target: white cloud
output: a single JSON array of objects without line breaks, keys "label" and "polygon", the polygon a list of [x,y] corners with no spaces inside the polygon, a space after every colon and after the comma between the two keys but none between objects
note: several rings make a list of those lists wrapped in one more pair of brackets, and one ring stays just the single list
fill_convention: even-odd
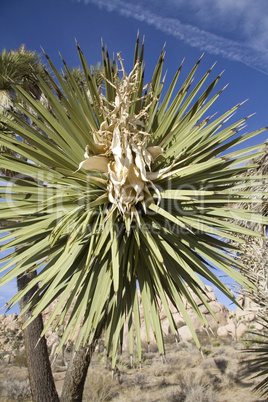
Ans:
[{"label": "white cloud", "polygon": [[[185,0],[168,0],[164,3],[157,0],[136,0],[134,4],[124,0],[83,0],[87,4],[93,4],[110,12],[115,11],[121,15],[144,22],[167,34],[172,35],[190,46],[198,48],[202,51],[221,56],[232,60],[239,61],[256,69],[268,74],[268,16],[266,12],[268,4],[267,0],[255,0],[254,4],[249,7],[248,0],[194,0],[190,2]],[[238,40],[228,38],[234,32]],[[186,16],[183,22],[179,16]],[[187,24],[187,16],[191,22]]]}]

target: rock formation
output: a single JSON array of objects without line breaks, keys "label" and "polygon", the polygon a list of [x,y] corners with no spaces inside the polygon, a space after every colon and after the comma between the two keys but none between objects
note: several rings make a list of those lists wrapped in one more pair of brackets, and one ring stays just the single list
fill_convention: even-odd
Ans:
[{"label": "rock formation", "polygon": [[[219,337],[224,337],[231,336],[235,339],[241,338],[250,327],[260,331],[262,327],[259,323],[255,322],[258,309],[258,305],[254,304],[250,299],[243,297],[242,293],[238,295],[238,300],[243,309],[238,308],[234,311],[228,309],[223,303],[219,302],[213,290],[210,286],[206,286],[206,299],[210,308],[216,316],[217,320],[216,322],[207,309],[196,295],[192,295],[213,332]],[[0,354],[7,360],[19,352],[23,352],[23,341],[21,327],[21,322],[18,318],[17,314],[9,314],[11,315],[0,314]],[[183,319],[182,315],[170,303],[170,308],[175,322],[178,327],[179,341],[187,341],[192,338],[191,334]],[[195,329],[200,331],[204,330],[198,318],[189,304],[185,301],[185,306]],[[170,332],[169,323],[165,313],[164,309],[160,307],[160,317],[164,335],[167,336]],[[56,349],[54,344],[58,344],[60,335],[55,334],[50,331],[47,335],[49,349]],[[55,307],[56,300],[43,314],[44,322],[46,323]],[[143,315],[141,307],[141,335],[142,341],[147,342]],[[126,335],[124,344],[128,345],[127,336],[127,327],[124,335]],[[149,342],[154,342],[153,333]],[[80,329],[77,329],[77,335]]]}]

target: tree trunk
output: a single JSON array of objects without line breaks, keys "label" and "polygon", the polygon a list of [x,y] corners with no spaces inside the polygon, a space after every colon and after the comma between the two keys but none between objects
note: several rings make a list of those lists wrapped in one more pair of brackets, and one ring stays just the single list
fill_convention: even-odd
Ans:
[{"label": "tree trunk", "polygon": [[[36,319],[23,330],[24,343],[26,356],[32,396],[34,402],[59,402],[59,398],[56,389],[49,360],[47,345],[45,337],[40,338],[40,335],[43,329],[43,322],[42,317],[40,314]],[[36,276],[36,272],[30,272],[32,273],[24,274],[17,278],[18,290],[23,289],[29,282],[32,279]],[[20,309],[24,308],[27,302],[32,296],[37,289],[37,285],[29,291],[20,301]],[[29,318],[30,313],[25,313],[23,316],[23,323]]]},{"label": "tree trunk", "polygon": [[94,343],[86,347],[80,347],[74,354],[72,359],[69,364],[66,374],[64,382],[63,389],[60,399],[61,402],[78,402],[82,401],[82,397],[86,378],[88,369],[91,359],[93,353],[96,345]]},{"label": "tree trunk", "polygon": [[106,318],[105,316],[97,329],[92,343],[84,347],[80,346],[77,351],[74,352],[72,359],[69,363],[64,382],[63,389],[60,399],[61,402],[82,402],[82,398],[88,369],[91,359],[103,330],[106,322]]}]

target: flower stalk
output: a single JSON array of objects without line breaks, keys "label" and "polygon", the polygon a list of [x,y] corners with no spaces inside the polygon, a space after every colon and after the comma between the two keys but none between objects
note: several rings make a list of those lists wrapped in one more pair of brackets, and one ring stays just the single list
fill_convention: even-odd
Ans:
[{"label": "flower stalk", "polygon": [[146,214],[146,202],[154,202],[149,186],[150,185],[157,195],[159,205],[161,198],[161,194],[154,182],[155,179],[161,178],[164,173],[171,169],[172,165],[158,171],[151,172],[151,166],[158,156],[162,155],[164,151],[160,146],[153,146],[146,148],[147,139],[152,135],[145,131],[148,119],[147,111],[152,103],[153,99],[136,114],[130,114],[131,106],[138,101],[144,101],[149,97],[153,96],[149,93],[137,99],[133,96],[139,89],[139,63],[136,63],[132,71],[127,75],[125,71],[122,58],[118,52],[118,57],[123,75],[122,80],[118,81],[114,78],[114,84],[107,80],[108,84],[115,88],[116,93],[114,102],[110,102],[102,95],[100,99],[102,103],[101,108],[104,119],[100,126],[100,129],[93,132],[93,136],[99,155],[94,155],[87,144],[85,155],[86,159],[79,164],[79,168],[91,171],[98,171],[106,174],[108,178],[107,188],[109,201],[116,207],[123,216],[131,217],[126,221],[131,224],[134,216],[139,226],[140,220],[138,206],[139,202]]}]

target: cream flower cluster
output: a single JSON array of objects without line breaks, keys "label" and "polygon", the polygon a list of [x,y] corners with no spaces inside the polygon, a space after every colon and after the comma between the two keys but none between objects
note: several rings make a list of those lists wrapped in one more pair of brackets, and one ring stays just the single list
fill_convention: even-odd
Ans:
[{"label": "cream flower cluster", "polygon": [[158,178],[172,167],[151,172],[151,166],[155,159],[164,152],[160,146],[145,147],[149,134],[144,130],[148,116],[147,110],[151,106],[151,102],[137,114],[130,114],[131,106],[139,100],[145,100],[146,94],[140,99],[134,98],[138,90],[138,73],[139,75],[138,62],[127,77],[120,54],[117,54],[122,68],[123,78],[117,83],[112,83],[108,81],[110,85],[114,87],[116,91],[115,101],[111,103],[101,94],[101,109],[105,119],[101,124],[99,130],[92,132],[99,155],[93,155],[88,145],[85,154],[86,159],[80,163],[79,169],[92,170],[99,171],[107,174],[108,180],[107,188],[109,201],[123,214],[130,214],[132,220],[134,215],[138,223],[140,223],[139,214],[136,206],[140,202],[146,214],[146,199],[152,198],[148,186],[149,183],[158,196],[158,200],[160,200],[160,193],[153,181]]}]

